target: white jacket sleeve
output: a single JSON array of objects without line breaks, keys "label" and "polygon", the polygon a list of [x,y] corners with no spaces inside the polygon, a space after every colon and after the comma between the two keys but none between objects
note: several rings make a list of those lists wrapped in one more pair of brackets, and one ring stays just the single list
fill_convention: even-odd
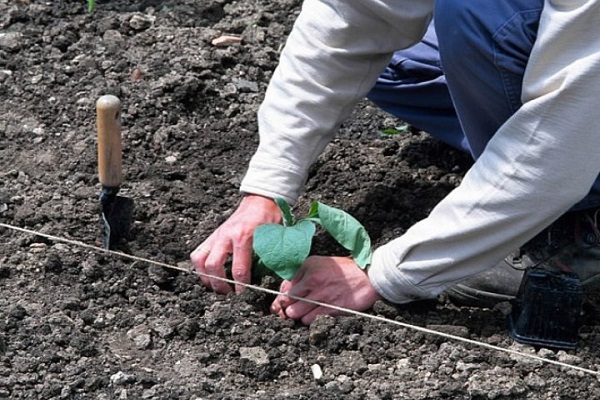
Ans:
[{"label": "white jacket sleeve", "polygon": [[306,0],[285,46],[258,113],[260,143],[241,185],[241,191],[286,199],[291,204],[295,203],[305,182],[309,168],[332,138],[342,121],[373,86],[395,50],[408,47],[420,40],[424,34],[431,18],[433,0]]},{"label": "white jacket sleeve", "polygon": [[374,287],[388,300],[398,303],[434,296],[466,277],[490,268],[507,254],[531,238],[586,195],[600,172],[600,134],[598,127],[600,116],[600,38],[596,33],[600,24],[600,1],[594,0],[572,2],[564,0],[547,0],[541,18],[538,36],[526,70],[522,95],[523,105],[498,131],[460,185],[441,202],[428,217],[412,227],[402,236],[375,251],[369,275]]}]

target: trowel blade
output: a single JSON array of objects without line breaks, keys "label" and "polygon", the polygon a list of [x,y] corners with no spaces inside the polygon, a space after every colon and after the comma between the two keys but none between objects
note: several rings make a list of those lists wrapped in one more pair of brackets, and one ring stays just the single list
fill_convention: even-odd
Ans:
[{"label": "trowel blade", "polygon": [[110,249],[119,242],[120,239],[127,237],[133,220],[134,202],[131,198],[122,196],[116,196],[111,199],[102,205],[102,218],[104,225],[103,245],[106,249]]}]

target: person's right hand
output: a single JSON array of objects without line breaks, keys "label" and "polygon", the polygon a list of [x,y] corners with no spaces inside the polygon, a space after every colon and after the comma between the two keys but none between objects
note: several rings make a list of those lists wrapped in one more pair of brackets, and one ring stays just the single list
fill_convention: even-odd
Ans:
[{"label": "person's right hand", "polygon": [[[231,286],[226,282],[216,279],[211,279],[201,274],[206,274],[224,278],[226,277],[224,265],[230,255],[232,255],[232,277],[237,282],[250,283],[251,272],[253,256],[252,241],[255,228],[266,223],[281,223],[281,212],[273,199],[258,195],[246,194],[233,214],[214,232],[193,251],[190,256],[192,262],[198,272],[204,285],[218,293],[227,293],[232,290]],[[241,292],[245,287],[236,284],[236,292]]]}]

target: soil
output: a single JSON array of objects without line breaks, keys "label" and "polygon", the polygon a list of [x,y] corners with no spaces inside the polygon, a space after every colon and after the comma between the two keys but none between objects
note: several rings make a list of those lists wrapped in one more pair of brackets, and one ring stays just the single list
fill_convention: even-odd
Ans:
[{"label": "soil", "polygon": [[[135,199],[134,225],[121,251],[158,262],[187,269],[189,252],[227,218],[239,200],[238,186],[257,143],[256,112],[286,37],[301,6],[300,0],[170,0],[99,1],[93,14],[87,13],[84,1],[0,0],[0,222],[97,246],[102,242],[97,167],[94,102],[102,94],[114,94],[123,101],[122,114],[125,180],[121,194]],[[309,327],[268,314],[273,295],[250,289],[240,295],[218,295],[205,290],[195,275],[7,228],[0,228],[0,398],[18,399],[599,399],[600,384],[594,375],[359,316],[321,317]],[[460,180],[472,161],[414,128],[405,135],[381,136],[380,130],[401,124],[366,101],[360,104],[314,167],[297,210],[301,214],[314,199],[347,210],[366,226],[376,246],[391,240],[427,214]],[[507,305],[492,309],[458,308],[443,298],[398,307],[379,301],[370,314],[598,371],[600,334],[596,303],[586,302],[578,347],[570,351],[536,348],[512,342],[507,329]],[[341,250],[322,233],[315,238],[314,254],[338,254]],[[211,41],[222,35],[240,36],[243,41],[215,47]],[[260,285],[277,289],[277,279],[264,278]]]}]

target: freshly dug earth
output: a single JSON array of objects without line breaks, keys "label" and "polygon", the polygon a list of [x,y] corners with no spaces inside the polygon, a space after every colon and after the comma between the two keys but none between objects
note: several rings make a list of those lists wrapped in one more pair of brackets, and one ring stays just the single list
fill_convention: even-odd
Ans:
[{"label": "freshly dug earth", "polygon": [[[157,262],[188,268],[188,253],[228,217],[239,200],[238,186],[257,143],[256,112],[286,37],[301,6],[300,0],[169,0],[98,1],[96,13],[86,14],[84,1],[0,0],[0,222],[96,246],[101,245],[94,103],[101,94],[116,94],[122,101],[125,181],[122,192],[136,201],[135,224],[121,251]],[[384,321],[355,316],[321,317],[310,328],[268,314],[273,295],[250,289],[240,295],[217,295],[204,289],[195,275],[7,228],[0,229],[0,399],[512,399],[599,399],[600,384],[594,375],[418,331]],[[376,246],[387,242],[427,215],[433,206],[459,183],[471,160],[418,131],[383,138],[378,131],[401,124],[364,101],[314,167],[297,211],[302,214],[313,199],[347,210],[366,226]],[[397,307],[380,301],[370,314],[599,371],[600,311],[593,300],[585,304],[579,347],[572,351],[538,349],[513,343],[507,332],[506,307],[491,309],[458,308],[442,299]],[[314,254],[339,254],[343,251],[323,234],[317,235]],[[211,42],[222,35],[241,36],[242,42],[216,46]],[[262,280],[262,287],[277,288],[277,279]]]}]

